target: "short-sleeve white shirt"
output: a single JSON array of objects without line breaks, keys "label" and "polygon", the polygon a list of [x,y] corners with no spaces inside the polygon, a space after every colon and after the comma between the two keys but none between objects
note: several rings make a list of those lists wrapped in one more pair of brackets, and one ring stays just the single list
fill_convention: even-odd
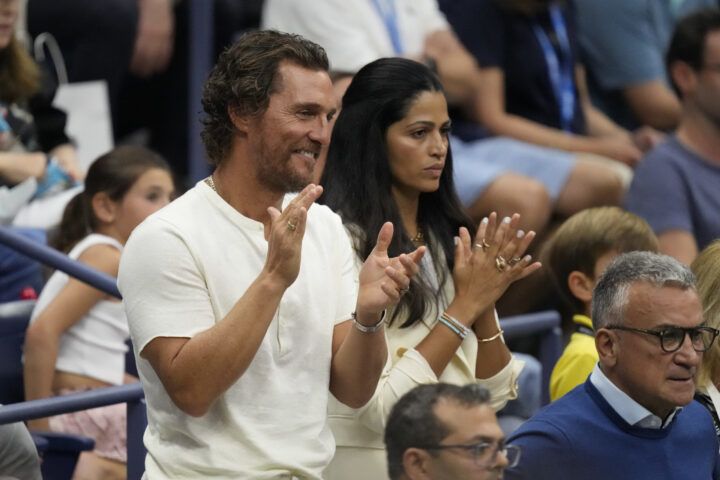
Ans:
[{"label": "short-sleeve white shirt", "polygon": [[[298,34],[321,45],[326,51],[333,71],[353,74],[366,64],[379,58],[396,56],[391,39],[383,19],[371,0],[265,0],[262,22],[263,27]],[[435,0],[394,0],[394,8],[402,49],[401,56],[418,59],[422,55],[426,37],[434,31],[449,30],[449,26]]]},{"label": "short-sleeve white shirt", "polygon": [[353,267],[353,252],[339,217],[324,206],[315,205],[309,210],[299,277],[286,291],[260,347],[246,373],[213,404],[209,412],[200,418],[189,416],[175,406],[149,363],[137,354],[156,337],[191,337],[222,320],[262,270],[268,249],[262,224],[241,215],[201,181],[190,191],[143,222],[132,234],[122,255],[118,281],[125,304],[139,372],[145,392],[148,410],[146,477],[151,480],[170,478],[282,478],[292,476],[317,479],[334,453],[334,442],[326,419],[333,327],[348,318],[356,303],[357,283]]}]

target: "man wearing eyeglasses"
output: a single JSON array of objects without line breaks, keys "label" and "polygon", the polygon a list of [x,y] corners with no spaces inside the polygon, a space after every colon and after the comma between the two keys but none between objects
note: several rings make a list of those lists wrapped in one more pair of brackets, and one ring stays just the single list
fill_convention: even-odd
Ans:
[{"label": "man wearing eyeglasses", "polygon": [[459,480],[464,479],[491,480],[501,479],[505,468],[517,463],[520,453],[519,448],[505,444],[503,433],[499,426],[494,412],[489,403],[490,397],[488,390],[475,384],[460,386],[439,383],[418,386],[403,396],[394,406],[388,419],[385,435],[390,480]]},{"label": "man wearing eyeglasses", "polygon": [[510,441],[523,449],[523,455],[516,467],[508,469],[506,479],[571,479],[596,480],[602,479],[705,480],[713,478],[718,462],[718,443],[710,416],[702,406],[693,400],[695,389],[694,377],[704,352],[710,347],[718,334],[717,330],[704,326],[702,307],[695,288],[694,276],[687,267],[670,257],[648,252],[632,252],[618,256],[603,274],[593,292],[592,311],[599,362],[587,381],[536,415],[511,436]]}]

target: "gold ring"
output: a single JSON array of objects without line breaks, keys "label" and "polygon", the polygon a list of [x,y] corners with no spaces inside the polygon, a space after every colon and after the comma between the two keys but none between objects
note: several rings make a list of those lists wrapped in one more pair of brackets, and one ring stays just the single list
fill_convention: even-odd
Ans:
[{"label": "gold ring", "polygon": [[491,245],[483,238],[480,244],[476,244],[476,246],[480,247],[484,251],[489,248],[490,248]]},{"label": "gold ring", "polygon": [[495,259],[495,263],[496,269],[500,272],[504,272],[508,265],[506,260],[502,256],[498,255]]},{"label": "gold ring", "polygon": [[512,258],[508,261],[509,266],[513,266],[518,263],[522,260],[522,258],[517,256]]},{"label": "gold ring", "polygon": [[288,221],[287,224],[287,228],[291,231],[295,231],[297,227],[297,224],[290,221]]}]

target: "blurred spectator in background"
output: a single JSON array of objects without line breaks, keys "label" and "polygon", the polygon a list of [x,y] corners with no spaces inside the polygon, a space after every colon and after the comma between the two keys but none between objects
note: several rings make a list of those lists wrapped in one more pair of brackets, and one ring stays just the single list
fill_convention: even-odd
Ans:
[{"label": "blurred spectator in background", "polygon": [[186,172],[187,138],[187,2],[182,0],[104,0],[100,2],[92,0],[27,0],[27,25],[30,36],[34,38],[45,31],[52,34],[58,42],[64,58],[70,83],[105,79],[107,83],[115,142],[121,142],[142,129],[148,137],[133,141],[145,143],[161,153],[181,175]]},{"label": "blurred spectator in background", "polygon": [[[66,115],[51,105],[55,92],[54,86],[47,82],[39,67],[32,59],[15,36],[15,26],[19,11],[19,0],[6,0],[0,3],[0,106],[0,223],[13,223],[24,217],[33,202],[54,196],[71,186],[84,175],[78,166],[75,149],[64,132]],[[24,225],[46,227],[53,226],[58,221],[62,208],[69,197],[57,196],[51,202],[60,204],[54,217],[50,213],[25,221]]]},{"label": "blurred spectator in background", "polygon": [[[188,26],[191,2],[184,0],[28,0],[27,11],[28,30],[32,38],[47,31],[56,38],[65,58],[70,82],[107,80],[115,141],[120,142],[146,143],[167,158],[176,174],[183,178],[187,173],[189,33]],[[214,14],[215,39],[207,39],[217,52],[229,44],[238,33],[258,25],[262,0],[214,0]]]},{"label": "blurred spectator in background", "polygon": [[[267,0],[263,13],[263,26],[301,34],[323,45],[327,49],[339,92],[343,92],[352,75],[368,62],[382,57],[403,56],[435,66],[451,103],[463,103],[476,110],[481,107],[477,99],[480,78],[476,63],[456,38],[435,0],[318,0],[311,2],[298,2],[294,0]],[[523,229],[542,232],[553,212],[568,216],[586,207],[608,204],[618,204],[624,190],[616,172],[605,165],[580,161],[571,153],[537,146],[507,138],[495,138],[467,143],[453,134],[450,138],[454,156],[456,185],[461,200],[476,222],[495,209],[502,217],[517,212],[521,214]]]},{"label": "blurred spectator in background", "polygon": [[648,224],[640,218],[617,207],[600,207],[583,210],[566,220],[547,242],[543,263],[547,266],[557,292],[567,307],[572,317],[569,341],[553,370],[550,381],[550,400],[555,401],[586,380],[597,363],[598,355],[595,346],[591,309],[592,292],[598,280],[612,260],[620,254],[632,251],[657,251],[657,239]]},{"label": "blurred spectator in background", "polygon": [[582,57],[588,70],[588,83],[593,103],[619,124],[629,129],[635,129],[642,125],[648,125],[661,130],[675,129],[680,118],[680,102],[671,88],[664,64],[664,55],[677,19],[700,8],[718,5],[716,0],[571,0],[576,7],[578,32]]},{"label": "blurred spectator in background", "polygon": [[0,425],[0,479],[7,480],[42,480],[40,468],[40,461],[36,447],[25,425],[21,422]]},{"label": "blurred spectator in background", "polygon": [[[706,325],[711,328],[720,329],[720,240],[712,243],[700,253],[693,263],[691,268],[697,278],[697,289],[703,306]],[[713,417],[716,434],[720,437],[720,388],[720,342],[716,341],[709,350],[704,353],[702,365],[698,374],[696,400],[706,407]]]},{"label": "blurred spectator in background", "polygon": [[659,238],[661,252],[668,254],[689,265],[701,249],[720,236],[720,12],[716,7],[692,14],[680,21],[674,34],[667,55],[667,64],[673,84],[681,97],[682,107],[679,129],[663,143],[649,153],[638,168],[626,200],[627,208],[647,220]]},{"label": "blurred spectator in background", "polygon": [[618,168],[627,184],[631,177],[630,171],[622,165],[606,160],[611,159],[632,167],[640,160],[642,153],[655,140],[654,133],[648,130],[636,137],[613,122],[593,106],[587,92],[584,69],[580,61],[573,8],[565,2],[550,0],[440,0],[440,5],[463,43],[480,65],[479,110],[468,114],[473,115],[495,135],[504,135],[531,143],[578,153],[581,160],[605,162]]}]

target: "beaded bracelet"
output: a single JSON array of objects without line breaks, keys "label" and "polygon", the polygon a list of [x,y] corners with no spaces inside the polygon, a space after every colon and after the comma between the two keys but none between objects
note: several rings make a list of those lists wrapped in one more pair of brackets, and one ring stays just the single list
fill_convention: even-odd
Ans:
[{"label": "beaded bracelet", "polygon": [[470,333],[470,329],[464,325],[456,319],[445,312],[444,312],[439,316],[439,321],[452,330],[459,337],[463,340]]}]

